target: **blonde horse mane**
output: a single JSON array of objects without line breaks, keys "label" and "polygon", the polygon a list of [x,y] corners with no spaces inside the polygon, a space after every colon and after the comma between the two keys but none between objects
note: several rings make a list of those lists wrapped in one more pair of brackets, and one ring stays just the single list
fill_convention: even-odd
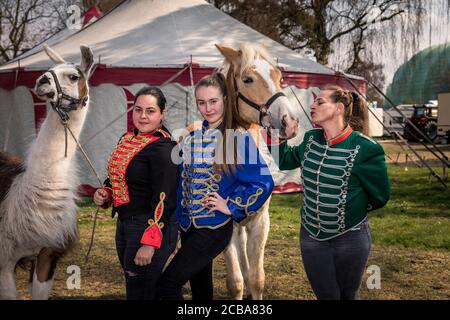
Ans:
[{"label": "blonde horse mane", "polygon": [[[264,59],[275,68],[278,66],[274,60],[263,45],[259,44],[254,44],[246,42],[245,43],[241,43],[238,49],[241,55],[241,62],[240,75],[241,75],[255,64],[255,60],[260,59]],[[226,75],[230,67],[230,63],[224,58],[223,64],[221,68],[221,72]]]}]

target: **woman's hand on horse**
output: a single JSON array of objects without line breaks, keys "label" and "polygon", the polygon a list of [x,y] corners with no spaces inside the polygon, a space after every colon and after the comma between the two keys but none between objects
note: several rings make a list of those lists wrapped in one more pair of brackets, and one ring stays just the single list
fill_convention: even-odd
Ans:
[{"label": "woman's hand on horse", "polygon": [[107,191],[103,188],[98,188],[94,194],[93,199],[94,203],[99,206],[103,205],[108,198],[108,195]]},{"label": "woman's hand on horse", "polygon": [[155,250],[155,247],[147,245],[142,245],[138,250],[134,259],[134,263],[139,266],[145,266],[151,263]]},{"label": "woman's hand on horse", "polygon": [[215,211],[219,211],[227,215],[231,216],[232,214],[227,205],[228,200],[228,196],[227,199],[223,199],[217,192],[212,192],[210,193],[209,193],[207,198],[204,200],[204,204],[208,207],[210,208],[209,212]]}]

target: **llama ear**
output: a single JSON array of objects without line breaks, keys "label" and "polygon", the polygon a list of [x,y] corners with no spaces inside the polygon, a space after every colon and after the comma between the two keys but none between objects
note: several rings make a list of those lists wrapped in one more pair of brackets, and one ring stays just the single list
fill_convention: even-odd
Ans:
[{"label": "llama ear", "polygon": [[87,80],[91,75],[92,67],[94,63],[93,54],[92,50],[89,47],[85,46],[80,46],[81,56],[80,70],[83,72]]},{"label": "llama ear", "polygon": [[221,46],[217,44],[214,45],[217,47],[217,48],[225,58],[231,65],[237,66],[240,64],[241,60],[241,56],[239,51],[235,50],[232,48]]},{"label": "llama ear", "polygon": [[56,64],[65,64],[66,62],[63,58],[46,44],[44,44],[43,47],[46,53],[51,60]]}]

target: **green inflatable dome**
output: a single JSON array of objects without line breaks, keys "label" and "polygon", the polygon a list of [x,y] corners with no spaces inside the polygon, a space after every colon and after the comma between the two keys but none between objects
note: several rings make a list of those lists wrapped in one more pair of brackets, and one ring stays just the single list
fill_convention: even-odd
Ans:
[{"label": "green inflatable dome", "polygon": [[[400,67],[396,72],[392,81],[387,90],[387,95],[396,105],[401,104],[416,104],[425,103],[431,100],[437,100],[439,93],[450,92],[450,41],[448,43],[431,47],[424,50],[418,53]],[[386,101],[385,107],[391,107]]]}]

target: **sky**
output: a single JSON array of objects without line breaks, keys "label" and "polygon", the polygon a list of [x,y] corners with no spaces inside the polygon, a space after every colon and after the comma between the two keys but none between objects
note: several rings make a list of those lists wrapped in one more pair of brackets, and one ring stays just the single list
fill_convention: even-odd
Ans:
[{"label": "sky", "polygon": [[[370,44],[370,48],[374,57],[375,62],[384,64],[384,73],[386,77],[384,91],[391,82],[396,71],[402,64],[410,59],[415,54],[426,48],[437,45],[446,43],[450,41],[450,15],[446,8],[447,0],[430,0],[426,2],[428,12],[422,17],[424,26],[421,34],[416,38],[411,32],[406,36],[401,30],[418,23],[416,16],[403,16],[395,22],[393,37],[383,37],[383,39]],[[347,55],[348,49],[345,43],[335,44],[335,52],[330,58],[329,66],[337,70],[342,70],[348,60]],[[384,25],[380,28],[391,28],[387,25]]]}]

